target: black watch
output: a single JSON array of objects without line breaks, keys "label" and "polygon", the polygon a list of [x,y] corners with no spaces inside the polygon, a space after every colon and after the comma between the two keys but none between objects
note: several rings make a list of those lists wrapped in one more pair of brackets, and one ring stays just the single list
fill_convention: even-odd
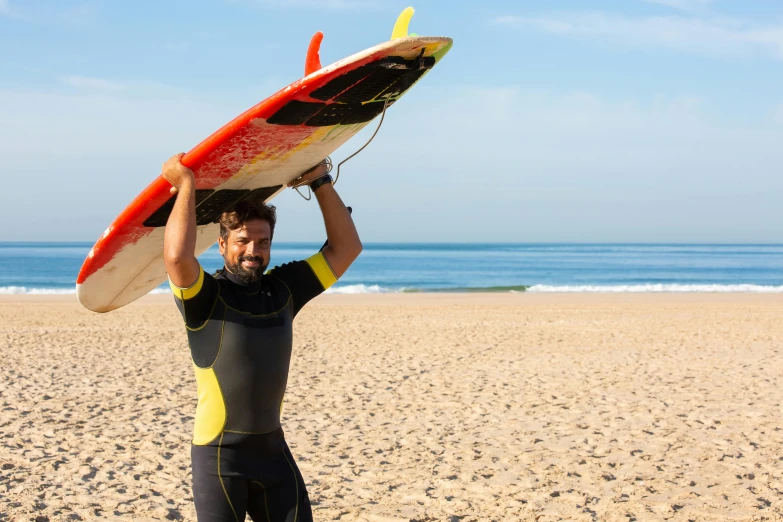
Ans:
[{"label": "black watch", "polygon": [[331,184],[333,180],[329,174],[327,174],[315,180],[309,184],[310,189],[314,192],[323,185],[327,184],[327,183]]}]

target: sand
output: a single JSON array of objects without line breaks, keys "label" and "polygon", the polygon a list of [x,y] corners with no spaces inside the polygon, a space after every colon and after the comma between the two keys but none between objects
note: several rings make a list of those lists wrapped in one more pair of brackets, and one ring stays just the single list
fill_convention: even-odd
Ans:
[{"label": "sand", "polygon": [[[307,306],[295,323],[294,355],[284,413],[286,437],[307,482],[316,520],[419,521],[514,521],[783,520],[783,296],[739,294],[635,295],[423,295],[323,296]],[[97,315],[82,309],[72,297],[7,296],[0,299],[0,401],[0,521],[119,520],[195,520],[190,484],[189,442],[195,410],[195,386],[183,326],[170,296],[151,296],[111,314]]]}]

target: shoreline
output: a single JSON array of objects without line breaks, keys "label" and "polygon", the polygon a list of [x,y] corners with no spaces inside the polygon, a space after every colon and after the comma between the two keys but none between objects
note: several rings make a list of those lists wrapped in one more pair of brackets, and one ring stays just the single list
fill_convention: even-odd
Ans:
[{"label": "shoreline", "polygon": [[[506,303],[519,305],[556,303],[561,304],[606,304],[619,303],[652,304],[675,303],[746,303],[783,304],[783,293],[729,292],[552,292],[541,293],[521,292],[417,292],[412,293],[354,294],[322,294],[313,301],[312,305],[353,304],[401,304],[405,303],[414,304],[467,304],[479,302],[498,304]],[[0,296],[0,304],[13,303],[48,303],[79,304],[75,294],[9,294]],[[126,306],[142,305],[173,302],[172,294],[149,294]]]}]

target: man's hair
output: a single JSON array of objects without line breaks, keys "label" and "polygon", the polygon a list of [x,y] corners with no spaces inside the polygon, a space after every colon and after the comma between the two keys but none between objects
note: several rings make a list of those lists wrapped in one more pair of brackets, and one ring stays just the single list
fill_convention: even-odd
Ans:
[{"label": "man's hair", "polygon": [[267,221],[270,226],[270,239],[274,232],[276,221],[276,209],[273,205],[268,205],[262,202],[247,200],[243,200],[236,204],[233,209],[223,213],[219,219],[220,227],[220,235],[226,242],[230,231],[238,230],[247,222],[253,220],[260,220]]}]

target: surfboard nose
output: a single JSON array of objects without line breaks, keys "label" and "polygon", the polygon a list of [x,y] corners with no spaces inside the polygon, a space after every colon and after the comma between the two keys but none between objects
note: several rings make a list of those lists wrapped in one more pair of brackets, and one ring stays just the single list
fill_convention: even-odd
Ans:
[{"label": "surfboard nose", "polygon": [[89,299],[90,294],[82,291],[82,285],[77,283],[76,288],[76,293],[77,299],[81,305],[91,311],[99,313],[105,313],[114,309],[110,308],[97,302],[94,302]]}]

